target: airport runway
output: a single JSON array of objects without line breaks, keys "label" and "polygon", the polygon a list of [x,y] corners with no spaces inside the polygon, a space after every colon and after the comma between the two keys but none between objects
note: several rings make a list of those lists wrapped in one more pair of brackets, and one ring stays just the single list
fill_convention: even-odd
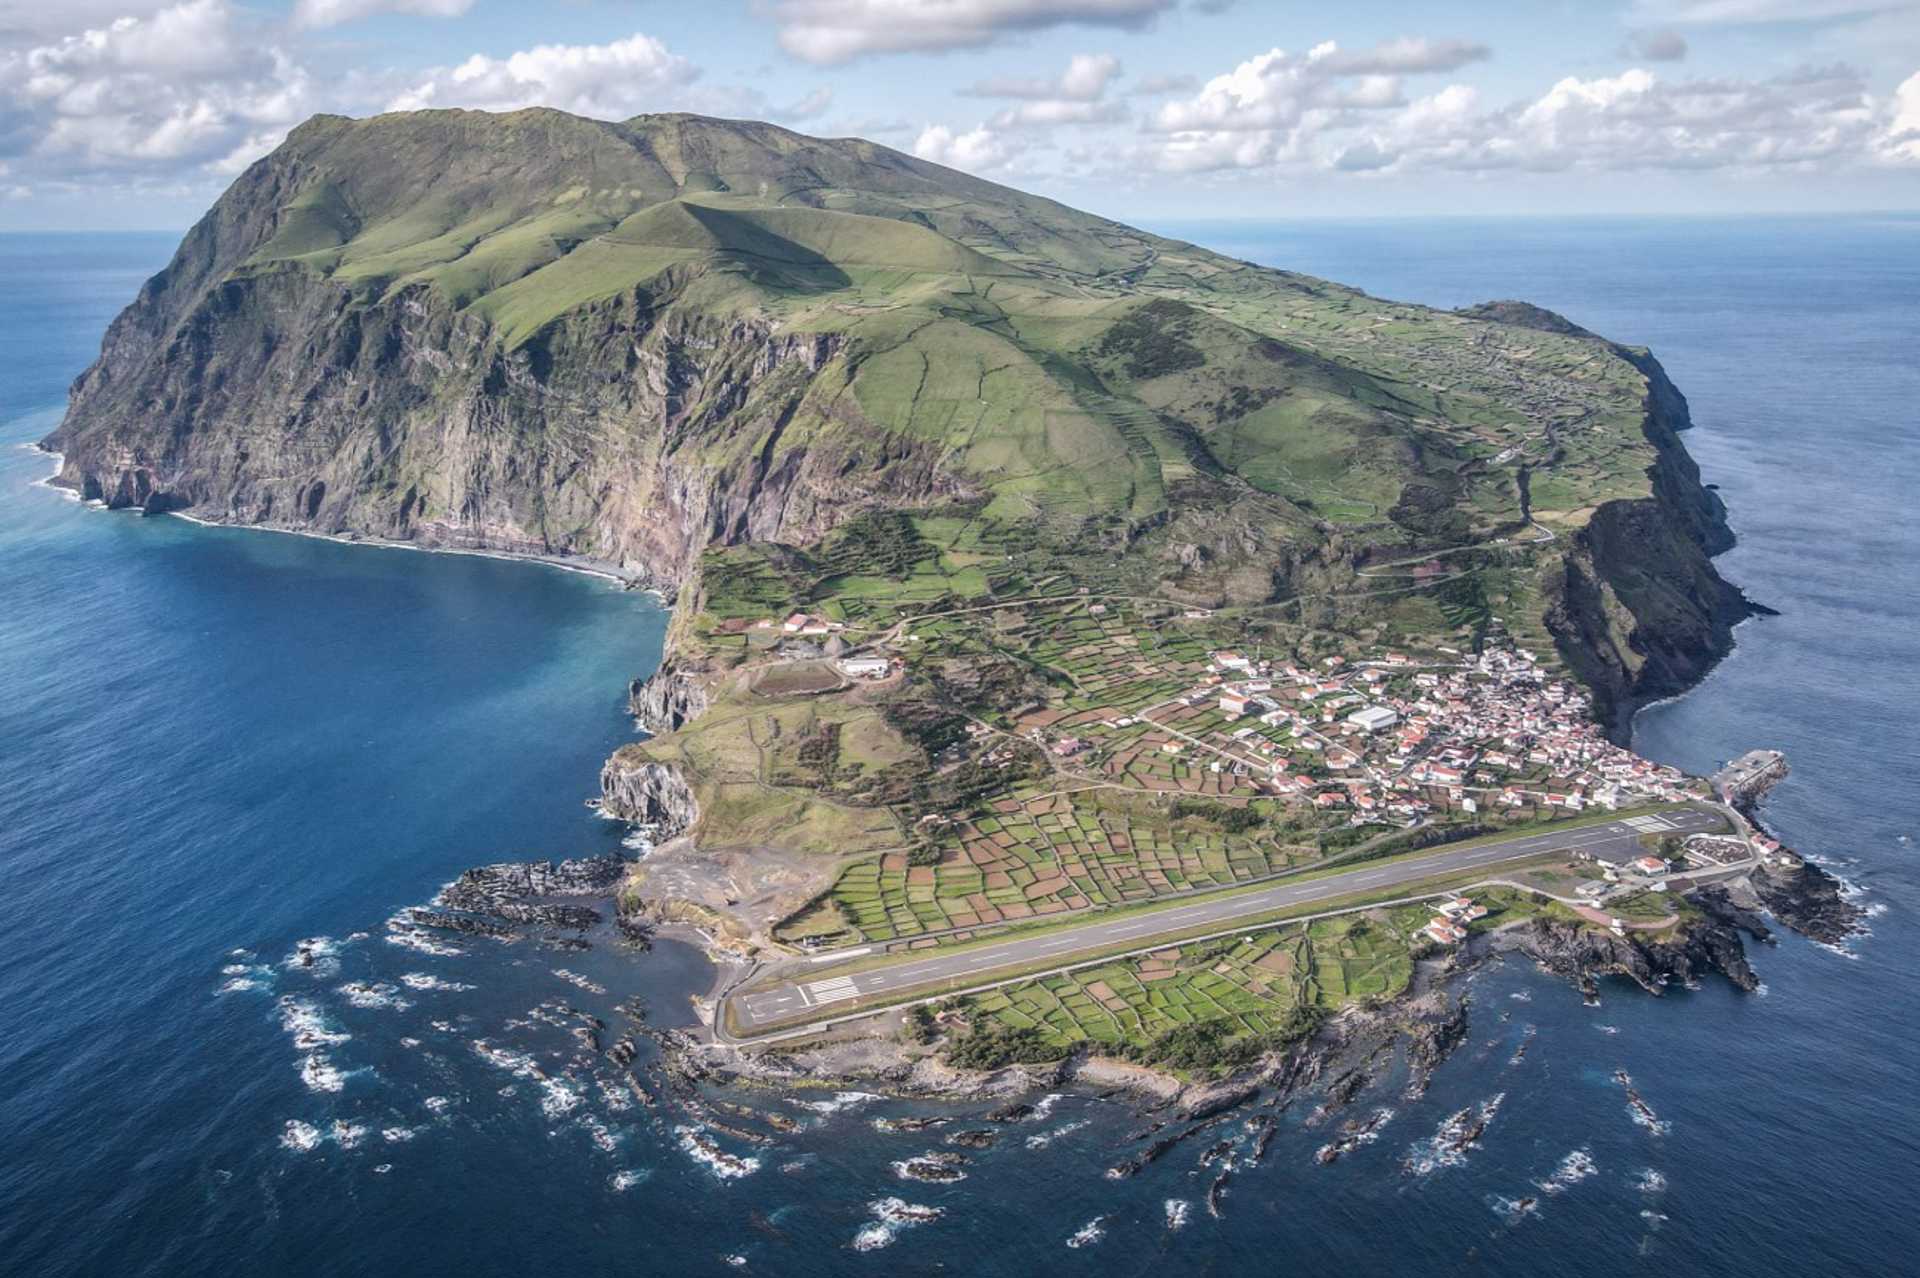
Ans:
[{"label": "airport runway", "polygon": [[1695,833],[1725,829],[1726,822],[1717,814],[1690,809],[1628,817],[1608,823],[1561,831],[1552,830],[1450,851],[1445,848],[1391,864],[1360,864],[1350,871],[1301,882],[1280,882],[1258,890],[1213,894],[1187,904],[1106,919],[1092,917],[1084,925],[952,952],[933,951],[855,973],[798,977],[786,984],[733,997],[741,1037],[831,1015],[834,1005],[873,995],[892,995],[923,988],[929,995],[947,988],[964,988],[971,978],[987,980],[992,972],[1057,959],[1063,967],[1078,956],[1163,934],[1215,925],[1228,929],[1237,921],[1293,907],[1557,852],[1580,852],[1621,865],[1639,854],[1642,834]]}]

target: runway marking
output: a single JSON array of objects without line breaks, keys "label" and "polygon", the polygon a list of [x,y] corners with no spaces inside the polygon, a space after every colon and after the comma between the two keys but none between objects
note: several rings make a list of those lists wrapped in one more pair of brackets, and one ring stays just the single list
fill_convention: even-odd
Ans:
[{"label": "runway marking", "polygon": [[852,978],[843,976],[809,983],[801,987],[802,995],[810,1005],[821,1005],[857,997],[860,993]]},{"label": "runway marking", "polygon": [[1655,833],[1672,829],[1672,825],[1662,816],[1655,814],[1650,814],[1627,819],[1624,824],[1641,833]]}]

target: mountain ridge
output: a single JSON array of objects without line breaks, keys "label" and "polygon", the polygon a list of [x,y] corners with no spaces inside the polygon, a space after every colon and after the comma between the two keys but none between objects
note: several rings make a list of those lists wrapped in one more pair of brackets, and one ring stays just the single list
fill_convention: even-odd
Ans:
[{"label": "mountain ridge", "polygon": [[814,544],[865,510],[962,511],[1002,542],[1088,564],[1108,560],[1141,587],[1245,606],[1362,593],[1359,572],[1401,556],[1463,548],[1511,558],[1531,526],[1564,536],[1523,569],[1501,568],[1503,609],[1535,616],[1574,666],[1615,705],[1660,694],[1725,651],[1743,604],[1706,561],[1726,541],[1724,519],[1674,438],[1686,406],[1650,359],[1530,308],[1441,313],[1224,257],[861,141],[815,139],[770,125],[675,114],[604,123],[541,108],[503,115],[451,110],[309,121],[239,177],[112,327],[48,446],[66,454],[58,481],[105,503],[249,524],[599,560],[669,588],[696,587],[709,549]]}]

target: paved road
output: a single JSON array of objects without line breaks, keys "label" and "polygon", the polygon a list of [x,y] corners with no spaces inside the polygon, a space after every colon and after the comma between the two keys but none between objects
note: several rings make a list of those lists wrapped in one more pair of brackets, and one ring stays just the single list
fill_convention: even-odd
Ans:
[{"label": "paved road", "polygon": [[1083,926],[951,953],[934,952],[852,974],[805,976],[766,990],[734,997],[741,1037],[750,1037],[781,1022],[822,1017],[834,1005],[868,995],[891,995],[926,986],[929,993],[1001,969],[1058,959],[1064,966],[1080,953],[1103,949],[1173,931],[1216,925],[1228,929],[1236,920],[1360,892],[1382,889],[1468,869],[1481,869],[1553,852],[1581,852],[1620,864],[1639,854],[1641,834],[1692,833],[1725,828],[1719,814],[1688,810],[1630,817],[1600,825],[1534,834],[1455,850],[1439,849],[1427,855],[1383,865],[1361,865],[1347,872],[1303,882],[1279,883],[1260,890],[1216,896],[1182,906],[1108,919],[1091,919]]}]

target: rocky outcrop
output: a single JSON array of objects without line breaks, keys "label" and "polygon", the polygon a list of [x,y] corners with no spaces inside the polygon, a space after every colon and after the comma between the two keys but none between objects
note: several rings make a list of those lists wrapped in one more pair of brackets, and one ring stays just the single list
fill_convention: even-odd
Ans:
[{"label": "rocky outcrop", "polygon": [[[572,860],[501,863],[469,869],[440,892],[435,903],[449,910],[481,915],[524,926],[541,926],[581,931],[593,928],[603,920],[601,914],[591,907],[542,899],[610,895],[626,872],[627,862],[617,855]],[[425,926],[451,926],[443,920],[457,916],[438,914],[441,922],[429,922],[416,911],[414,921]]]},{"label": "rocky outcrop", "polygon": [[1752,884],[1761,904],[1784,926],[1821,944],[1836,945],[1862,932],[1866,912],[1846,898],[1844,883],[1811,862],[1790,868],[1765,868],[1753,874]]},{"label": "rocky outcrop", "polygon": [[565,860],[499,863],[469,869],[439,894],[439,903],[448,907],[483,913],[503,903],[546,897],[603,895],[611,892],[625,874],[628,863],[617,855]]},{"label": "rocky outcrop", "polygon": [[1718,970],[1739,989],[1751,992],[1760,983],[1747,962],[1739,935],[1730,925],[1709,919],[1681,924],[1676,935],[1660,934],[1658,940],[1632,931],[1622,936],[1586,925],[1547,919],[1537,919],[1499,934],[1499,945],[1527,955],[1547,970],[1568,980],[1590,995],[1597,994],[1597,978],[1606,975],[1626,976],[1648,993],[1659,994],[1670,981],[1692,982]]},{"label": "rocky outcrop", "polygon": [[685,832],[698,820],[699,808],[691,788],[677,768],[637,756],[630,747],[614,753],[602,769],[600,811],[610,817],[655,828],[656,837],[663,840]]},{"label": "rocky outcrop", "polygon": [[688,671],[669,665],[663,667],[650,678],[632,681],[629,686],[629,711],[643,730],[656,735],[677,730],[704,712],[709,704],[709,695],[704,681]]}]

